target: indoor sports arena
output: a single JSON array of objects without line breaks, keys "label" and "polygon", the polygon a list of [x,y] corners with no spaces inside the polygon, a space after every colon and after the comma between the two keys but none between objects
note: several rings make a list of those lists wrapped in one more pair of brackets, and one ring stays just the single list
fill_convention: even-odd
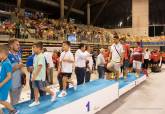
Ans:
[{"label": "indoor sports arena", "polygon": [[0,0],[0,114],[165,114],[165,62],[165,0]]}]

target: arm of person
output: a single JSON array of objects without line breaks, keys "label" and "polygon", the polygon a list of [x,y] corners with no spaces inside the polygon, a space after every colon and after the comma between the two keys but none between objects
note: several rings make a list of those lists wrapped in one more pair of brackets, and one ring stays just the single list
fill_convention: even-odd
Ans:
[{"label": "arm of person", "polygon": [[124,60],[124,52],[122,52],[121,55],[121,64],[123,64]]},{"label": "arm of person", "polygon": [[84,52],[79,52],[79,57],[82,59],[86,59],[88,57],[92,57],[92,55],[90,54],[88,54]]},{"label": "arm of person", "polygon": [[142,63],[144,63],[144,54],[142,54]]},{"label": "arm of person", "polygon": [[11,79],[11,72],[8,72],[6,77],[0,84],[0,88],[5,84]]},{"label": "arm of person", "polygon": [[13,72],[15,72],[17,70],[22,68],[23,66],[24,68],[24,64],[22,63],[20,63],[13,66]]},{"label": "arm of person", "polygon": [[32,71],[33,73],[33,66],[29,66],[31,67],[27,67],[27,71],[31,73]]},{"label": "arm of person", "polygon": [[112,52],[110,52],[108,60],[108,62],[110,62],[112,58]]},{"label": "arm of person", "polygon": [[7,75],[5,79],[0,83],[0,88],[10,80],[12,76],[11,77],[12,68],[11,64],[8,64],[8,63],[4,65],[5,69],[7,73]]},{"label": "arm of person", "polygon": [[37,77],[41,71],[42,67],[43,67],[41,63],[39,66],[38,64],[38,67],[36,71],[36,72],[33,73],[32,81],[34,81]]},{"label": "arm of person", "polygon": [[124,57],[125,50],[124,49],[122,45],[121,50],[121,59],[120,57],[121,61],[120,59],[122,65],[123,65]]}]

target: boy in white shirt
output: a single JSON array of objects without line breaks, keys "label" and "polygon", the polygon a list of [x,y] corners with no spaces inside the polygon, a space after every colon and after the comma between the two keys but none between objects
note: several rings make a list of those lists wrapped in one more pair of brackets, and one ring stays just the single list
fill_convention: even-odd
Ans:
[{"label": "boy in white shirt", "polygon": [[70,47],[71,43],[68,41],[64,41],[62,46],[63,48],[63,52],[61,53],[60,60],[60,64],[58,68],[59,68],[58,71],[60,74],[61,72],[63,86],[63,90],[61,92],[58,96],[59,97],[63,97],[67,95],[66,88],[67,90],[67,83],[71,83],[74,87],[75,91],[76,89],[76,85],[73,81],[72,79],[71,81],[71,77],[73,70],[74,57],[71,51],[70,52]]}]

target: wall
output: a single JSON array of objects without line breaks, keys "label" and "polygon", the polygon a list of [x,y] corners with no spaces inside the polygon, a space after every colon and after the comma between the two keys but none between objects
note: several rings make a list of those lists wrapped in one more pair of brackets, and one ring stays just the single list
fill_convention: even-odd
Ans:
[{"label": "wall", "polygon": [[149,0],[132,0],[132,28],[115,29],[109,29],[112,31],[121,32],[119,33],[125,34],[127,33],[139,36],[148,36],[149,31],[148,33],[149,19]]}]

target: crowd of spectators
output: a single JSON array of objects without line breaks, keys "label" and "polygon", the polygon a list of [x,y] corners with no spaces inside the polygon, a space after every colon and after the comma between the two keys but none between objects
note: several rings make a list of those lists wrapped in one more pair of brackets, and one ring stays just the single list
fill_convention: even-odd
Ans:
[{"label": "crowd of spectators", "polygon": [[33,34],[37,34],[35,36],[35,38],[39,39],[54,40],[66,40],[68,35],[75,35],[77,39],[77,41],[84,41],[99,42],[103,40],[109,41],[110,36],[111,34],[104,29],[103,28],[99,28],[91,26],[83,25],[74,24],[73,22],[67,22],[67,20],[59,20],[43,18],[41,19],[31,19],[27,17],[25,19],[25,25],[31,30]]},{"label": "crowd of spectators", "polygon": [[[65,19],[63,20],[56,19],[52,19],[46,18],[43,13],[36,12],[34,15],[28,16],[21,16],[21,18],[18,16],[20,20],[20,23],[15,22],[8,19],[4,20],[5,21],[0,21],[0,34],[7,34],[7,35],[19,37],[24,38],[28,38],[28,35],[30,35],[30,37],[43,40],[53,40],[60,41],[67,40],[69,34],[70,35],[75,35],[76,37],[76,42],[87,41],[85,42],[102,43],[110,43],[113,36],[113,32],[109,30],[102,28],[96,27],[91,25],[75,24],[74,21],[69,21]],[[126,37],[128,42],[135,42],[139,41],[148,42],[159,42],[165,40],[165,38],[164,36],[156,38],[152,38],[143,36],[135,36],[127,34],[122,34],[118,33],[120,37]],[[17,28],[19,28],[19,34],[16,33],[18,33]]]}]

